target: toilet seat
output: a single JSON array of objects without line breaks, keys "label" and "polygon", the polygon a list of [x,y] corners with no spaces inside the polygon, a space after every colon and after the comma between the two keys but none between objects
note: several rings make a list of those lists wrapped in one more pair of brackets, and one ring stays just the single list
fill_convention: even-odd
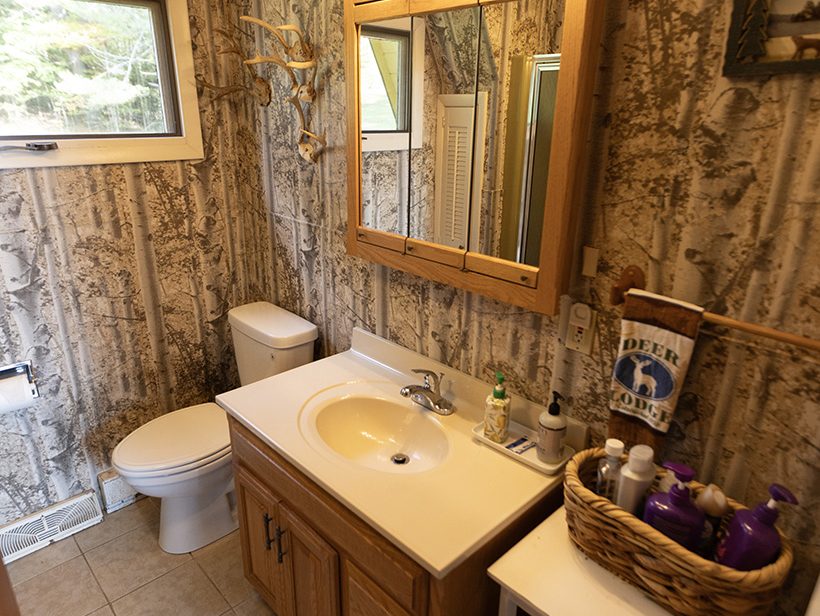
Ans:
[{"label": "toilet seat", "polygon": [[224,450],[202,459],[194,461],[188,464],[168,468],[149,470],[132,470],[123,467],[113,460],[113,465],[120,475],[130,480],[135,480],[167,477],[172,478],[185,473],[192,473],[200,469],[216,467],[220,462],[225,462],[230,463],[231,455],[231,448],[229,447]]},{"label": "toilet seat", "polygon": [[145,424],[133,432],[119,443],[112,454],[112,462],[119,472],[124,475],[144,477],[161,476],[177,474],[210,464],[230,455],[230,438],[226,412],[213,402],[185,408],[163,415]]}]

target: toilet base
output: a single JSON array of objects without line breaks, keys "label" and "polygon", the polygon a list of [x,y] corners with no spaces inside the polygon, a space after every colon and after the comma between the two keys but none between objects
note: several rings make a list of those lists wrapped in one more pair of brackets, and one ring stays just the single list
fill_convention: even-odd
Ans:
[{"label": "toilet base", "polygon": [[213,493],[179,497],[165,497],[161,499],[159,545],[165,552],[176,554],[191,552],[201,548],[236,530],[238,526],[235,503],[235,495],[233,491],[214,496]]}]

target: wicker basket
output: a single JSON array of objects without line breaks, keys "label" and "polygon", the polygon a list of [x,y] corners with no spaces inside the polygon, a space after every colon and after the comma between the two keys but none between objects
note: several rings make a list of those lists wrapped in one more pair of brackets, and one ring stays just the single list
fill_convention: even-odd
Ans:
[{"label": "wicker basket", "polygon": [[[588,486],[595,486],[598,459],[605,455],[604,449],[587,449],[576,454],[567,464],[564,483],[565,509],[570,538],[577,547],[593,560],[641,590],[657,603],[675,613],[689,616],[751,614],[766,614],[779,593],[793,562],[793,551],[781,532],[782,548],[779,557],[774,563],[758,570],[743,572],[709,561],[688,550],[605,498],[595,494]],[[746,507],[729,498],[732,512]],[[698,494],[704,485],[692,482],[693,491]],[[732,513],[723,518],[723,527],[731,519]]]}]

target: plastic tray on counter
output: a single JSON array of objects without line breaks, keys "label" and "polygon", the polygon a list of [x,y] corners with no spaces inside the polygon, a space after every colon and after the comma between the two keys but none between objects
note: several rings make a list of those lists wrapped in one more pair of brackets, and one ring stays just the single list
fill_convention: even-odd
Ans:
[{"label": "plastic tray on counter", "polygon": [[[472,429],[474,439],[502,453],[547,475],[554,475],[562,471],[567,462],[576,453],[573,448],[565,444],[561,461],[557,463],[546,463],[539,459],[536,452],[537,432],[510,420],[507,440],[502,443],[494,442],[484,436],[484,425],[483,421]],[[532,445],[521,452],[525,445]],[[518,448],[519,452],[513,450]]]}]

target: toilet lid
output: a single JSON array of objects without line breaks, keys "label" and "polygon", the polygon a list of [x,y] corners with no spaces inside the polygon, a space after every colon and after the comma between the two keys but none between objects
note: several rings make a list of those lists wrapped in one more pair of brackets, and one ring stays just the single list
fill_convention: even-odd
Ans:
[{"label": "toilet lid", "polygon": [[215,403],[206,403],[181,409],[161,416],[143,425],[120,442],[115,449],[112,456],[115,466],[130,472],[148,472],[185,466],[206,459],[213,459],[225,454],[230,448],[229,428],[225,411]]}]

